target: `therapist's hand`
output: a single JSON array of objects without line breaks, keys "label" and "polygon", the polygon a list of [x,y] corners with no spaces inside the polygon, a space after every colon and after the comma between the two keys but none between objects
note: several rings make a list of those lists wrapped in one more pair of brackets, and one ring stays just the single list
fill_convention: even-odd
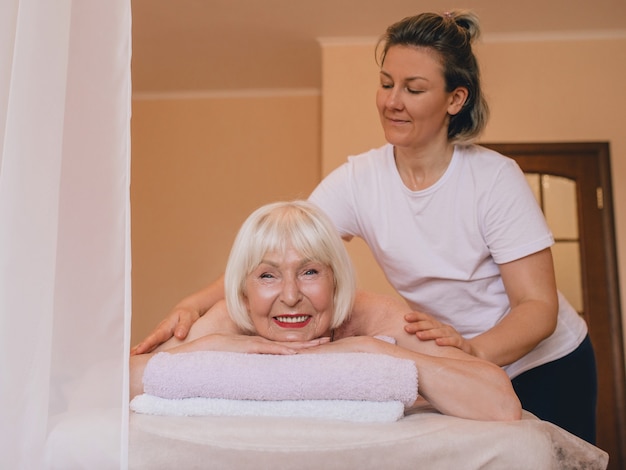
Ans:
[{"label": "therapist's hand", "polygon": [[470,342],[463,337],[458,331],[451,326],[438,321],[428,314],[421,312],[410,312],[404,317],[408,324],[404,328],[407,333],[413,334],[422,341],[433,340],[440,346],[450,346],[455,347],[471,355],[475,355]]},{"label": "therapist's hand", "polygon": [[160,345],[174,336],[180,340],[182,340],[186,338],[192,325],[200,318],[200,313],[192,309],[181,307],[177,307],[163,320],[157,326],[149,335],[138,344],[132,348],[130,354],[133,355],[148,353],[152,351]]}]

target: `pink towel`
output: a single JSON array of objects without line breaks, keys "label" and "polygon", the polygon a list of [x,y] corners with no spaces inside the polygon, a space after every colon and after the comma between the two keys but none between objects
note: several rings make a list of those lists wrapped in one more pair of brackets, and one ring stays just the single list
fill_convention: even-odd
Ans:
[{"label": "pink towel", "polygon": [[287,355],[271,355],[208,351],[178,354],[158,353],[148,362],[143,377],[144,393],[164,398],[175,399],[198,397],[240,400],[336,400],[399,401],[408,406],[413,404],[417,397],[417,370],[413,361],[380,354],[362,353],[342,353]]}]

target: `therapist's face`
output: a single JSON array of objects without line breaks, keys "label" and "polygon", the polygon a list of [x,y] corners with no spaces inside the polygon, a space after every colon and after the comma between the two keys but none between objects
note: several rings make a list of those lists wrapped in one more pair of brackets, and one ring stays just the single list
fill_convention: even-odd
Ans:
[{"label": "therapist's face", "polygon": [[449,116],[459,112],[464,101],[464,94],[459,95],[457,91],[447,92],[440,56],[430,48],[396,45],[389,48],[380,71],[380,86],[377,93],[376,102],[381,122],[387,141],[397,147],[411,149],[428,148],[438,142],[446,142],[449,122]]},{"label": "therapist's face", "polygon": [[330,334],[329,330],[334,310],[334,276],[331,268],[323,263],[307,259],[291,247],[284,252],[267,252],[258,267],[246,277],[244,298],[252,322],[259,335],[275,341],[306,341]]}]

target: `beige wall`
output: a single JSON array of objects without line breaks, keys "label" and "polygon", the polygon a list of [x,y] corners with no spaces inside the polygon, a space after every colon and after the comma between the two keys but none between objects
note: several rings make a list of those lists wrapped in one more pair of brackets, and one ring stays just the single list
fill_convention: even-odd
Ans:
[{"label": "beige wall", "polygon": [[[626,165],[626,136],[624,114],[626,107],[626,32],[611,37],[545,38],[519,38],[503,37],[478,44],[477,51],[482,68],[485,90],[493,112],[483,140],[493,142],[610,141],[620,279],[622,299],[626,293]],[[323,61],[322,166],[324,175],[345,160],[346,155],[366,150],[384,142],[374,104],[374,94],[378,83],[377,68],[372,55],[374,44],[323,43]],[[390,289],[365,246],[359,244],[349,248],[356,262],[361,285],[370,289],[386,291]]]},{"label": "beige wall", "polygon": [[232,240],[240,224],[253,209],[264,203],[282,199],[305,198],[319,181],[319,135],[320,101],[319,94],[246,97],[164,99],[134,99],[133,104],[132,133],[132,180],[131,189],[132,219],[133,295],[132,344],[144,337],[179,299],[205,285],[223,272]]}]

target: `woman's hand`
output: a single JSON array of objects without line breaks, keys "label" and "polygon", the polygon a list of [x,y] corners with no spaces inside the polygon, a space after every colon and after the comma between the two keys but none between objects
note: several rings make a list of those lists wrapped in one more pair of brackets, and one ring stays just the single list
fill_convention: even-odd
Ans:
[{"label": "woman's hand", "polygon": [[405,315],[405,319],[408,323],[404,328],[407,333],[413,334],[422,341],[433,340],[440,346],[451,346],[459,349],[470,355],[474,355],[470,342],[461,336],[458,331],[451,326],[438,321],[428,314],[421,312],[412,312]]},{"label": "woman's hand", "polygon": [[388,347],[396,347],[388,342],[374,337],[366,336],[350,336],[330,342],[328,341],[321,343],[315,347],[302,349],[298,352],[304,354],[315,353],[353,353],[357,352],[362,353],[389,353]]},{"label": "woman's hand", "polygon": [[[331,338],[323,337],[307,341],[281,342],[269,340],[260,336],[244,335],[218,334],[211,334],[199,338],[187,344],[184,348],[186,350],[194,350],[223,351],[256,354],[266,354],[285,355],[296,354],[306,349],[313,348],[329,342]],[[176,352],[174,347],[170,352]]]},{"label": "woman's hand", "polygon": [[171,338],[175,337],[181,340],[185,339],[192,325],[200,318],[200,314],[192,309],[179,307],[174,309],[165,319],[161,321],[151,333],[137,345],[131,348],[130,355],[137,355],[151,352]]},{"label": "woman's hand", "polygon": [[199,312],[191,308],[181,307],[177,307],[163,320],[157,326],[148,336],[137,345],[130,349],[130,356],[152,352],[156,348],[174,336],[181,340],[185,339],[191,327],[200,317]]},{"label": "woman's hand", "polygon": [[152,332],[136,346],[131,349],[131,356],[151,352],[170,339],[175,338],[182,341],[186,339],[193,324],[221,300],[224,298],[224,292],[223,275],[209,285],[185,298],[174,307],[164,320],[162,320]]}]

